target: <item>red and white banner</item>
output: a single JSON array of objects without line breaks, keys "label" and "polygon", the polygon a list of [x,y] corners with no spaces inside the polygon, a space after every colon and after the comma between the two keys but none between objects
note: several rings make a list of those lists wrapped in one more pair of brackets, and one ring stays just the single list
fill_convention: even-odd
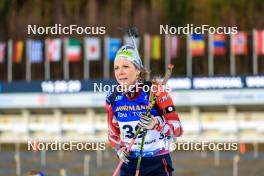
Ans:
[{"label": "red and white banner", "polygon": [[260,31],[256,31],[256,43],[255,47],[256,45],[256,50],[258,55],[264,55],[264,30]]},{"label": "red and white banner", "polygon": [[61,39],[47,39],[46,42],[46,48],[47,46],[46,53],[47,59],[50,61],[56,62],[61,60],[61,46],[62,42]]},{"label": "red and white banner", "polygon": [[232,53],[236,55],[246,55],[248,54],[247,37],[247,32],[237,32],[239,33],[235,34],[232,36],[230,37],[233,37],[232,44]]}]

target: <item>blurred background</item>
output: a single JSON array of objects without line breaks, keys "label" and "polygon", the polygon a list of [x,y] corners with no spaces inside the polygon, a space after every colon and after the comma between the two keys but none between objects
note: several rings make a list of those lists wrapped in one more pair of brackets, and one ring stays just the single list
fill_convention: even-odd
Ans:
[{"label": "blurred background", "polygon": [[[151,71],[150,78],[163,75],[167,64],[172,63],[175,67],[172,77],[167,84],[172,88],[171,95],[182,122],[185,133],[177,141],[182,142],[187,141],[202,142],[200,141],[238,143],[238,151],[176,151],[172,153],[175,171],[175,175],[182,176],[214,175],[255,176],[264,175],[263,167],[264,161],[263,145],[264,123],[264,31],[264,2],[260,0],[191,0],[187,1],[181,0],[81,0],[0,0],[0,176],[23,175],[34,169],[50,175],[112,175],[118,161],[109,145],[104,151],[27,151],[27,141],[42,141],[47,142],[56,140],[67,141],[71,140],[83,142],[107,143],[107,117],[104,109],[106,92],[94,92],[94,84],[111,85],[115,84],[113,73],[113,61],[116,51],[121,45],[131,41],[117,28],[136,26],[139,32],[137,42],[143,63]],[[237,27],[238,33],[234,35],[184,34],[168,35],[160,34],[160,25],[175,27],[186,27],[189,23],[195,26],[208,25],[214,27]],[[35,25],[40,28],[53,27],[59,24],[63,27],[71,25],[90,27],[93,34],[28,34],[28,25]],[[105,34],[99,34],[99,29],[105,28]]]}]

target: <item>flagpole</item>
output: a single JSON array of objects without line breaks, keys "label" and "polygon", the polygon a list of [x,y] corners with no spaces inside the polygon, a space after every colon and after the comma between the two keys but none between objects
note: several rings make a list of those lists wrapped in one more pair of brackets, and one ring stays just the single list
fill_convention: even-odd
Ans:
[{"label": "flagpole", "polygon": [[144,66],[149,70],[147,63],[147,51],[148,53],[147,48],[147,43],[146,45],[147,38],[147,34],[144,34]]},{"label": "flagpole", "polygon": [[256,29],[253,29],[253,74],[256,75],[258,74],[258,63],[257,56],[258,58],[257,53],[257,33]]},{"label": "flagpole", "polygon": [[[150,70],[150,57],[149,52],[150,48],[149,45],[150,41],[150,37],[149,34],[145,34],[144,37],[144,66],[148,69],[146,70]],[[148,75],[147,79],[149,79],[149,76],[151,75]]]},{"label": "flagpole", "polygon": [[50,63],[48,59],[48,54],[47,56],[48,52],[48,39],[46,39],[45,42],[45,80],[50,80]]},{"label": "flagpole", "polygon": [[30,44],[31,40],[29,39],[28,39],[26,41],[26,51],[25,49],[26,53],[26,81],[29,82],[31,81],[31,65],[29,55],[30,53],[29,52],[30,48],[29,50],[30,46]]},{"label": "flagpole", "polygon": [[187,70],[187,75],[188,77],[192,77],[192,53],[190,45],[191,40],[191,36],[189,33],[187,36],[187,43],[186,41],[187,45],[187,59],[186,57],[187,64],[186,62]]},{"label": "flagpole", "polygon": [[110,37],[106,36],[104,38],[104,79],[108,79],[109,77],[109,62],[108,53],[109,51],[108,52],[109,47],[108,49],[109,38]]},{"label": "flagpole", "polygon": [[213,48],[213,39],[212,34],[208,34],[208,70],[209,76],[213,76],[214,74],[214,63]]},{"label": "flagpole", "polygon": [[7,76],[8,83],[9,82],[13,81],[12,80],[12,67],[13,61],[12,62],[13,51],[12,53],[13,49],[13,44],[12,44],[13,42],[10,38],[8,41],[8,68],[7,73],[8,71]]},{"label": "flagpole", "polygon": [[90,75],[90,65],[89,67],[90,63],[90,61],[89,63],[87,56],[88,58],[88,54],[87,49],[86,47],[88,38],[86,38],[85,37],[83,46],[84,54],[84,79],[87,79],[85,80],[89,79]]},{"label": "flagpole", "polygon": [[64,49],[63,47],[64,51],[63,49],[64,55],[63,61],[64,73],[64,80],[68,80],[69,78],[69,63],[67,57],[67,52],[68,42],[68,38],[64,38],[66,39],[63,39],[63,45]]},{"label": "flagpole", "polygon": [[167,70],[167,66],[169,65],[171,61],[170,54],[171,50],[170,52],[171,45],[170,47],[170,37],[171,39],[170,35],[165,35],[165,72]]},{"label": "flagpole", "polygon": [[235,63],[236,65],[235,61],[234,51],[235,52],[233,49],[234,45],[233,47],[234,43],[233,39],[234,41],[233,34],[230,34],[230,44],[231,48],[230,55],[230,73],[233,77],[235,74],[236,70],[235,66],[236,68]]}]

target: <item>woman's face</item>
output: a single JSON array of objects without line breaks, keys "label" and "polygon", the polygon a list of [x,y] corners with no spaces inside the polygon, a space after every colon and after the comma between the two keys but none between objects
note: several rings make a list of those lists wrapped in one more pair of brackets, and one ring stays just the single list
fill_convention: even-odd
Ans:
[{"label": "woman's face", "polygon": [[134,64],[129,61],[128,61],[124,59],[116,59],[114,63],[114,69],[115,77],[117,81],[120,85],[127,85],[127,86],[135,84],[135,83],[138,78],[139,73],[140,73],[139,69],[136,68]]}]

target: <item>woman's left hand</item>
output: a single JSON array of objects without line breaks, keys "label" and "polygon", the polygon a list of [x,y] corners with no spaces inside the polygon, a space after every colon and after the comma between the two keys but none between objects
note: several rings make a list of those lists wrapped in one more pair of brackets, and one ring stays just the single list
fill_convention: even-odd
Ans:
[{"label": "woman's left hand", "polygon": [[145,114],[141,114],[139,123],[138,124],[142,129],[151,130],[155,128],[157,124],[158,125],[159,124],[158,120],[156,118],[155,119],[153,115],[150,115],[150,117],[146,116]]}]

